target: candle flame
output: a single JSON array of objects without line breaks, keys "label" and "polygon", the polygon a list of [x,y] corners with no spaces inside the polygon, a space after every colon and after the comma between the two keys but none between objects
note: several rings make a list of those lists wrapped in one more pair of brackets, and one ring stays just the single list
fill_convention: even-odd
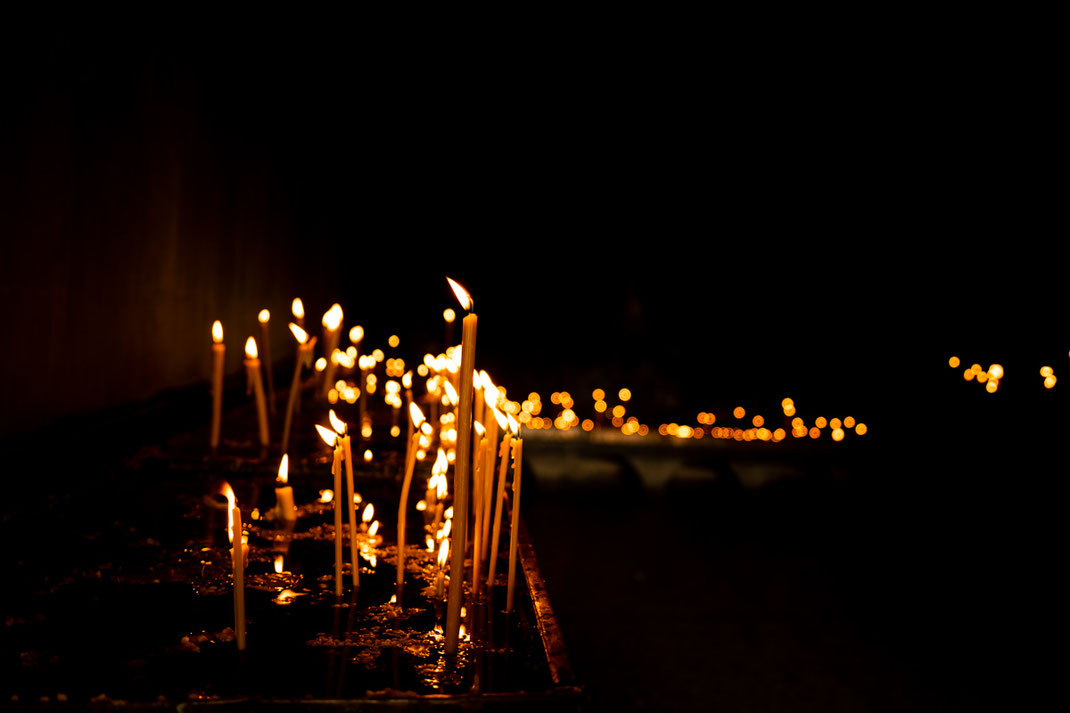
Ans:
[{"label": "candle flame", "polygon": [[471,312],[474,305],[472,298],[466,289],[452,279],[447,277],[448,282],[460,304],[466,311]]},{"label": "candle flame", "polygon": [[341,306],[335,302],[323,316],[322,321],[323,326],[330,331],[334,331],[339,329],[341,325],[343,317],[343,312]]},{"label": "candle flame", "polygon": [[224,495],[228,502],[228,510],[233,509],[236,505],[236,497],[232,488],[228,482],[224,481],[221,488],[220,493]]},{"label": "candle flame", "polygon": [[438,552],[437,560],[439,567],[444,567],[448,561],[449,545],[449,540],[443,539]]},{"label": "candle flame", "polygon": [[295,323],[289,323],[289,327],[294,336],[301,345],[306,344],[309,337],[307,332]]},{"label": "candle flame", "polygon": [[320,436],[328,446],[335,447],[338,436],[336,433],[329,429],[318,424],[314,424]]},{"label": "candle flame", "polygon": [[378,530],[379,526],[379,521],[377,520],[372,522],[369,528],[368,532],[369,536],[375,536]]},{"label": "candle flame", "polygon": [[[452,530],[452,519],[447,519],[444,526],[439,530],[437,537],[445,541],[449,537]],[[452,513],[450,513],[450,517],[452,517]]]},{"label": "candle flame", "polygon": [[278,482],[285,484],[288,482],[288,454],[283,454],[277,477]]},{"label": "candle flame", "polygon": [[426,420],[422,411],[417,405],[416,403],[410,403],[410,416],[416,429],[420,429],[425,420]]},{"label": "candle flame", "polygon": [[268,309],[262,309],[258,314],[258,321],[262,324],[266,324],[270,319],[270,313]]},{"label": "candle flame", "polygon": [[445,510],[444,517],[448,520],[452,520],[454,513],[454,508],[455,507],[451,506]]},{"label": "candle flame", "polygon": [[305,315],[305,312],[302,300],[298,297],[295,297],[292,302],[292,313],[295,319],[303,319]]},{"label": "candle flame", "polygon": [[520,425],[518,421],[511,415],[513,414],[508,414],[507,417],[509,425],[510,430],[515,438],[519,433],[519,429]]},{"label": "candle flame", "polygon": [[477,435],[481,438],[486,434],[486,430],[482,424],[478,421],[473,421],[473,427]]},{"label": "candle flame", "polygon": [[362,341],[364,335],[364,331],[363,327],[359,325],[356,325],[350,329],[349,334],[349,338],[352,343],[356,344]]},{"label": "candle flame", "polygon": [[371,521],[374,517],[374,505],[369,502],[366,506],[362,514],[362,522],[367,523]]},{"label": "candle flame", "polygon": [[247,358],[252,359],[256,359],[258,356],[258,352],[256,343],[254,338],[251,335],[247,340],[245,348],[245,353]]},{"label": "candle flame", "polygon": [[509,426],[509,422],[505,414],[504,414],[494,406],[490,405],[493,414],[500,428],[503,432]]},{"label": "candle flame", "polygon": [[451,405],[456,405],[458,402],[458,395],[456,390],[450,381],[446,380],[443,384],[447,397]]},{"label": "candle flame", "polygon": [[331,425],[338,435],[345,435],[347,430],[347,424],[337,417],[333,409],[330,409],[328,414]]},{"label": "candle flame", "polygon": [[322,503],[328,503],[332,502],[334,494],[332,489],[325,489],[320,491],[320,496],[319,501]]},{"label": "candle flame", "polygon": [[446,453],[444,449],[439,447],[435,462],[433,465],[433,472],[438,473],[445,473],[448,468],[448,461]]},{"label": "candle flame", "polygon": [[405,373],[402,378],[402,386],[406,389],[412,389],[412,379],[413,381],[412,371],[410,370]]},{"label": "candle flame", "polygon": [[214,343],[222,343],[223,339],[223,330],[222,325],[220,320],[215,320],[212,327],[212,338]]},{"label": "candle flame", "polygon": [[278,574],[282,574],[284,566],[284,556],[280,554],[275,556],[274,563],[274,571]]},{"label": "candle flame", "polygon": [[443,313],[443,317],[446,323],[452,323],[455,319],[456,315],[455,311],[451,308],[446,308]]}]

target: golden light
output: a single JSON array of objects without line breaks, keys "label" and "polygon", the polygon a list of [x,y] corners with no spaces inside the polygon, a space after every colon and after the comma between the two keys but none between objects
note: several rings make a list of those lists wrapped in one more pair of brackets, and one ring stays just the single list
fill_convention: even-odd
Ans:
[{"label": "golden light", "polygon": [[442,382],[444,388],[445,394],[451,405],[455,405],[459,402],[457,391],[449,380],[446,380]]},{"label": "golden light", "polygon": [[839,418],[832,418],[829,422],[830,427],[835,430],[841,428],[842,423]]},{"label": "golden light", "polygon": [[982,371],[982,372],[976,374],[976,379],[978,383],[985,383],[989,378],[987,373]]},{"label": "golden light", "polygon": [[581,424],[582,429],[588,432],[592,431],[594,427],[594,422],[590,419],[584,419]]},{"label": "golden light", "polygon": [[379,527],[379,521],[377,520],[372,522],[369,528],[368,532],[369,536],[375,536]]},{"label": "golden light", "polygon": [[786,437],[786,431],[782,428],[777,428],[773,433],[773,439],[776,443],[782,440]]},{"label": "golden light", "polygon": [[449,540],[443,539],[440,546],[437,558],[438,567],[445,567],[445,566],[449,559],[448,555],[449,553]]},{"label": "golden light", "polygon": [[755,415],[752,420],[753,425],[756,427],[762,427],[764,424],[764,418],[760,415]]},{"label": "golden light", "polygon": [[256,359],[258,356],[258,352],[256,343],[254,338],[251,335],[247,340],[245,348],[245,354],[247,358],[252,359]]},{"label": "golden light", "polygon": [[270,318],[270,313],[268,309],[262,309],[258,314],[258,321],[262,324],[269,322]]},{"label": "golden light", "polygon": [[415,429],[420,429],[426,420],[422,411],[415,402],[409,404],[410,416],[413,422]]},{"label": "golden light", "polygon": [[849,429],[855,427],[855,420],[852,416],[848,416],[843,419],[843,427]]},{"label": "golden light", "polygon": [[737,406],[733,411],[733,414],[736,419],[741,419],[745,417],[746,413],[745,409],[741,406]]},{"label": "golden light", "polygon": [[599,413],[604,413],[609,405],[604,401],[597,401],[594,405],[595,410]]},{"label": "golden light", "polygon": [[343,312],[341,307],[338,303],[334,303],[324,314],[321,321],[323,326],[330,331],[334,331],[340,328],[343,318]]},{"label": "golden light", "polygon": [[380,363],[384,360],[385,356],[384,352],[380,349],[376,348],[378,349],[373,350],[372,355],[376,363]]},{"label": "golden light", "polygon": [[274,561],[274,571],[278,574],[282,574],[284,570],[284,556],[280,554],[275,556]]},{"label": "golden light", "polygon": [[456,317],[455,311],[451,308],[446,308],[443,312],[443,317],[446,323],[453,323]]},{"label": "golden light", "polygon": [[302,301],[299,297],[295,297],[292,302],[292,313],[295,319],[301,320],[305,317],[305,312]]},{"label": "golden light", "polygon": [[328,415],[332,428],[340,435],[345,435],[347,428],[346,423],[339,418],[338,418],[333,409],[330,409]]},{"label": "golden light", "polygon": [[362,496],[358,493],[354,493],[353,498],[354,505],[355,504],[360,504],[362,501]]},{"label": "golden light", "polygon": [[319,491],[320,495],[319,502],[324,503],[329,503],[333,501],[334,494],[332,489],[324,489]]},{"label": "golden light", "polygon": [[781,403],[782,409],[788,409],[794,407],[794,401],[790,398],[784,398]]},{"label": "golden light", "polygon": [[[361,432],[363,438],[371,438],[373,431],[371,424],[366,422],[362,425]],[[365,453],[367,454],[369,451]]]},{"label": "golden light", "polygon": [[369,448],[364,451],[363,457],[365,462],[371,462],[373,458],[373,453]]},{"label": "golden light", "polygon": [[223,330],[222,325],[220,320],[214,320],[212,328],[212,338],[214,343],[221,343],[223,340]]},{"label": "golden light", "polygon": [[1057,379],[1054,375],[1049,375],[1044,380],[1044,387],[1047,389],[1051,389],[1055,386]]},{"label": "golden light", "polygon": [[444,516],[447,520],[452,520],[454,513],[454,508],[455,507],[451,506],[445,509]]},{"label": "golden light", "polygon": [[402,386],[406,389],[412,389],[413,373],[411,370],[405,373],[402,377]]},{"label": "golden light", "polygon": [[868,430],[867,426],[863,423],[858,423],[855,427],[855,431],[857,435],[861,436],[866,434]]},{"label": "golden light", "polygon": [[994,378],[990,378],[986,385],[986,391],[989,393],[994,393],[998,388],[999,380]]},{"label": "golden light", "polygon": [[987,372],[989,379],[994,379],[998,380],[1003,378],[1004,374],[1004,370],[1001,364],[991,364]]},{"label": "golden light", "polygon": [[976,374],[980,374],[983,370],[980,364],[979,363],[975,363],[971,366],[971,370]]},{"label": "golden light", "polygon": [[473,428],[478,436],[481,438],[485,435],[486,431],[482,424],[478,421],[473,421]]},{"label": "golden light", "polygon": [[952,368],[958,368],[960,365],[960,359],[956,356],[951,356],[948,361],[949,366]]},{"label": "golden light", "polygon": [[367,523],[371,522],[374,518],[374,505],[369,502],[364,509],[362,513],[362,522]]},{"label": "golden light", "polygon": [[803,419],[796,417],[791,422],[793,428],[801,428],[805,425]]},{"label": "golden light", "polygon": [[518,421],[510,414],[507,417],[509,425],[510,430],[515,438],[519,433],[520,425]]},{"label": "golden light", "polygon": [[831,434],[833,441],[837,442],[842,441],[844,437],[844,433],[843,429],[839,428],[834,428]]},{"label": "golden light", "polygon": [[495,419],[498,424],[499,428],[503,431],[508,427],[508,420],[505,414],[500,411],[495,407],[491,406],[490,408]]},{"label": "golden light", "polygon": [[307,332],[295,323],[289,323],[289,328],[299,343],[303,344],[307,343],[309,336]]},{"label": "golden light", "polygon": [[316,423],[315,427],[320,436],[327,445],[331,447],[335,447],[338,436],[338,434],[331,430]]},{"label": "golden light", "polygon": [[821,430],[815,426],[809,430],[809,434],[812,439],[816,439],[820,437],[821,434]]},{"label": "golden light", "polygon": [[825,428],[828,424],[827,420],[823,417],[820,416],[815,419],[815,426],[819,429]]},{"label": "golden light", "polygon": [[627,388],[621,388],[618,394],[619,397],[622,402],[627,402],[631,397],[631,391]]},{"label": "golden light", "polygon": [[1043,366],[1040,370],[1040,375],[1045,378],[1053,376],[1053,371],[1052,367],[1048,366]]},{"label": "golden light", "polygon": [[427,507],[427,504],[425,500],[421,499],[416,504],[416,509],[419,511],[426,511]]},{"label": "golden light", "polygon": [[278,483],[286,484],[288,481],[288,454],[283,454],[278,472],[277,479]]},{"label": "golden light", "polygon": [[316,371],[321,372],[325,370],[327,363],[326,357],[319,357],[315,363],[315,367]]},{"label": "golden light", "polygon": [[622,405],[616,405],[612,411],[612,415],[616,418],[622,418],[626,411],[625,407]]},{"label": "golden light", "polygon": [[399,345],[400,341],[398,335],[392,335],[388,337],[388,345],[393,348],[395,348]]},{"label": "golden light", "polygon": [[354,325],[349,331],[349,338],[352,344],[357,344],[361,342],[364,335],[364,331],[363,327],[359,325]]},{"label": "golden light", "polygon": [[[236,506],[236,497],[232,488],[227,481],[223,481],[221,488],[220,493],[224,495],[228,502],[228,511]],[[233,525],[233,521],[231,520],[230,524]]]},{"label": "golden light", "polygon": [[970,369],[966,369],[963,374],[963,378],[967,381],[971,381],[975,377],[975,373]]},{"label": "golden light", "polygon": [[795,415],[796,411],[795,407],[791,405],[791,407],[784,409],[783,412],[785,416],[791,417]]},{"label": "golden light", "polygon": [[469,294],[467,290],[451,278],[447,277],[448,282],[462,308],[469,312],[472,311],[474,304],[470,294]]}]

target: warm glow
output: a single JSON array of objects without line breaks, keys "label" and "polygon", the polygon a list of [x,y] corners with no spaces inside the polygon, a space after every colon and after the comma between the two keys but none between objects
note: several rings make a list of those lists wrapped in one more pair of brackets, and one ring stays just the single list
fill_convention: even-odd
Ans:
[{"label": "warm glow", "polygon": [[372,522],[369,528],[368,532],[369,536],[375,536],[378,530],[379,526],[379,521],[375,520],[377,521]]},{"label": "warm glow", "polygon": [[283,454],[277,477],[277,482],[284,484],[288,483],[288,454]]},{"label": "warm glow", "polygon": [[963,374],[963,378],[967,381],[971,381],[975,377],[975,373],[970,369],[966,369]]},{"label": "warm glow", "polygon": [[363,511],[362,516],[362,522],[367,523],[372,521],[374,517],[374,508],[373,504],[369,502]]},{"label": "warm glow", "polygon": [[223,340],[223,330],[222,326],[221,321],[217,320],[213,322],[212,331],[212,338],[214,343],[221,343]]},{"label": "warm glow", "polygon": [[753,425],[756,427],[762,427],[764,424],[764,418],[760,415],[755,415],[752,420]]},{"label": "warm glow", "polygon": [[345,435],[347,428],[347,426],[345,422],[338,418],[333,409],[330,409],[328,414],[331,425],[337,434],[341,435]]},{"label": "warm glow", "polygon": [[1053,376],[1053,371],[1052,367],[1048,366],[1043,366],[1040,370],[1040,375],[1045,378]]},{"label": "warm glow", "polygon": [[403,375],[402,380],[402,384],[403,388],[408,389],[412,389],[412,382],[413,378],[412,371],[408,371]]},{"label": "warm glow", "polygon": [[829,422],[829,426],[833,429],[840,429],[842,424],[840,418],[832,418]]},{"label": "warm glow", "polygon": [[815,426],[810,429],[809,434],[812,439],[816,439],[820,437],[821,433],[820,429]]},{"label": "warm glow", "polygon": [[454,508],[455,507],[451,506],[445,509],[444,516],[447,520],[452,520],[454,513]]},{"label": "warm glow", "polygon": [[409,404],[410,416],[416,429],[420,429],[425,420],[426,420],[423,413],[419,407],[414,402]]},{"label": "warm glow", "polygon": [[794,401],[790,398],[784,398],[782,401],[782,409],[790,409],[794,407]]},{"label": "warm glow", "polygon": [[325,328],[330,331],[335,331],[340,328],[343,318],[343,312],[341,306],[335,302],[323,316],[322,323]]},{"label": "warm glow", "polygon": [[623,418],[626,411],[625,407],[622,405],[616,405],[612,411],[612,415],[616,418]]},{"label": "warm glow", "polygon": [[459,402],[457,391],[449,380],[446,380],[442,382],[448,401],[451,405],[455,405]]},{"label": "warm glow", "polygon": [[295,323],[289,323],[289,327],[294,336],[301,345],[307,343],[309,337],[307,332]]},{"label": "warm glow", "polygon": [[274,571],[278,574],[282,574],[284,570],[284,555],[279,554],[275,556],[274,561]]},{"label": "warm glow", "polygon": [[960,365],[960,359],[956,356],[951,356],[948,361],[949,366],[952,368],[958,368]]},{"label": "warm glow", "polygon": [[295,319],[299,320],[304,318],[305,312],[302,300],[298,297],[293,299],[292,304],[292,313]]},{"label": "warm glow", "polygon": [[597,388],[592,393],[592,397],[594,401],[602,401],[605,397],[605,393],[603,389]]},{"label": "warm glow", "polygon": [[[228,502],[228,510],[233,509],[236,505],[236,497],[232,488],[228,482],[224,481],[220,491],[226,498]],[[233,523],[231,520],[231,526]]]},{"label": "warm glow", "polygon": [[338,438],[338,434],[329,429],[318,424],[315,424],[315,427],[323,441],[330,447],[334,447]]},{"label": "warm glow", "polygon": [[256,359],[258,356],[258,352],[256,343],[254,338],[251,335],[247,340],[245,348],[245,354],[248,359]]},{"label": "warm glow", "polygon": [[319,490],[320,494],[319,502],[324,503],[329,503],[333,501],[334,494],[333,490],[329,489]]},{"label": "warm glow", "polygon": [[270,313],[268,309],[262,309],[258,315],[258,321],[262,324],[266,324],[270,319]]},{"label": "warm glow", "polygon": [[744,418],[746,414],[745,410],[742,406],[738,406],[733,410],[733,414],[735,418],[740,419]]},{"label": "warm glow", "polygon": [[508,427],[508,420],[506,415],[499,410],[493,406],[490,406],[493,415],[500,429],[503,431]]},{"label": "warm glow", "polygon": [[827,420],[824,417],[820,416],[815,419],[815,426],[819,429],[825,428],[828,424]]},{"label": "warm glow", "polygon": [[855,431],[857,435],[861,436],[866,434],[868,430],[867,426],[863,423],[858,423],[855,427]]},{"label": "warm glow", "polygon": [[349,334],[349,338],[352,344],[356,344],[361,342],[363,338],[364,334],[363,327],[359,325],[355,325],[350,329]]},{"label": "warm glow", "polygon": [[842,441],[844,437],[844,433],[843,429],[839,428],[834,428],[831,434],[832,439],[837,442]]},{"label": "warm glow", "polygon": [[373,458],[373,454],[371,450],[370,449],[366,449],[363,455],[364,460],[367,462],[371,462]]},{"label": "warm glow", "polygon": [[485,436],[486,430],[482,424],[478,421],[473,421],[473,428],[477,436],[481,438]]},{"label": "warm glow", "polygon": [[626,388],[619,389],[618,395],[621,401],[625,402],[631,399],[631,394],[630,390]]},{"label": "warm glow", "polygon": [[416,509],[419,511],[426,511],[427,507],[427,504],[425,500],[421,499],[416,504]]},{"label": "warm glow", "polygon": [[452,308],[448,308],[443,311],[443,317],[447,323],[451,323],[456,319],[456,313]]},{"label": "warm glow", "polygon": [[450,278],[446,277],[461,306],[467,311],[471,312],[473,308],[473,301],[469,293],[459,284]]},{"label": "warm glow", "polygon": [[843,419],[843,427],[849,429],[855,427],[855,420],[852,416],[848,416]]},{"label": "warm glow", "polygon": [[1055,385],[1057,380],[1055,376],[1051,375],[1046,377],[1044,381],[1044,385],[1046,389],[1052,389]]},{"label": "warm glow", "polygon": [[990,378],[986,385],[986,391],[989,393],[994,393],[998,388],[999,380],[994,378]]},{"label": "warm glow", "polygon": [[437,563],[440,568],[445,567],[449,559],[449,540],[443,539],[439,548],[437,559]]},{"label": "warm glow", "polygon": [[989,379],[993,379],[998,380],[1003,378],[1004,374],[1004,370],[1001,364],[991,364],[988,370],[988,375]]},{"label": "warm glow", "polygon": [[507,416],[510,430],[515,438],[518,435],[520,426],[519,422],[510,414]]},{"label": "warm glow", "polygon": [[392,335],[388,337],[388,345],[393,348],[397,348],[400,342],[398,335]]}]

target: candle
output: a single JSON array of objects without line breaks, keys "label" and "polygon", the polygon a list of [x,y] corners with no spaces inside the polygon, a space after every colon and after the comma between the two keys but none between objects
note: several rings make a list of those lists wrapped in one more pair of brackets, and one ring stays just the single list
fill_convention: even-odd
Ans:
[{"label": "candle", "polygon": [[446,565],[448,561],[449,551],[449,539],[443,539],[440,545],[437,558],[438,570],[436,577],[436,581],[435,590],[437,599],[441,600],[444,595],[444,576]]},{"label": "candle", "polygon": [[282,450],[285,454],[288,450],[293,414],[300,404],[300,380],[302,368],[311,368],[314,345],[316,341],[315,336],[310,340],[306,331],[294,323],[290,323],[289,328],[296,338],[298,345],[294,374],[288,399],[282,438]]},{"label": "candle", "polygon": [[234,599],[235,630],[238,650],[246,649],[244,594],[244,556],[242,534],[242,522],[240,510],[236,504],[236,498],[233,490],[229,484],[224,483],[223,491],[228,501],[228,537],[231,543]]},{"label": "candle", "polygon": [[302,301],[299,297],[295,297],[292,302],[292,313],[296,324],[303,329],[305,328],[305,312]]},{"label": "candle", "polygon": [[485,412],[487,433],[482,472],[483,481],[482,486],[482,530],[480,536],[481,549],[480,560],[481,564],[487,561],[488,553],[494,479],[495,448],[498,442],[498,433],[500,420],[504,418],[495,406],[498,398],[498,391],[484,370],[481,374],[484,385]]},{"label": "candle", "polygon": [[[407,510],[407,502],[416,459],[417,441],[419,434],[418,429],[409,439],[406,457],[406,463],[398,513],[397,560],[397,587],[396,596],[398,606],[402,606],[402,601],[405,559],[405,545]],[[409,405],[410,419],[414,424],[416,429],[420,428],[424,420],[423,412],[414,404]]]},{"label": "candle", "polygon": [[212,327],[212,416],[210,436],[210,445],[213,451],[218,447],[220,436],[222,398],[222,386],[224,366],[225,345],[223,343],[223,329],[220,321],[216,320]]},{"label": "candle", "polygon": [[[406,407],[411,411],[413,403],[412,382],[412,371],[408,370],[402,377],[402,386],[405,390],[405,397]],[[415,426],[413,420],[409,418],[407,430],[407,437],[411,440],[414,430],[420,426]]]},{"label": "candle", "polygon": [[245,352],[247,357],[244,362],[247,370],[247,382],[252,385],[256,400],[258,417],[260,442],[262,446],[267,446],[269,442],[269,432],[264,392],[260,371],[260,362],[258,358],[257,346],[254,338],[250,336],[247,340]]},{"label": "candle", "polygon": [[258,313],[258,318],[261,328],[261,343],[263,347],[264,355],[264,367],[268,388],[268,405],[269,411],[272,416],[276,416],[275,392],[273,374],[273,363],[271,357],[269,327],[270,313],[268,309],[263,309]]},{"label": "candle", "polygon": [[458,650],[460,622],[460,609],[462,605],[464,558],[466,544],[468,483],[473,411],[473,390],[472,379],[475,355],[477,331],[477,316],[473,310],[474,304],[468,292],[453,280],[447,278],[462,307],[469,312],[462,321],[462,334],[459,400],[456,454],[454,476],[454,519],[449,592],[445,636],[445,651],[447,655],[455,655]]},{"label": "candle", "polygon": [[351,571],[353,587],[357,589],[360,585],[359,578],[359,567],[358,548],[356,533],[355,493],[351,442],[346,423],[340,420],[335,414],[334,409],[329,409],[329,419],[340,440],[344,460],[346,464],[346,474],[347,494],[346,505],[350,529]]},{"label": "candle", "polygon": [[472,485],[473,493],[474,526],[472,538],[473,545],[472,564],[472,596],[478,596],[481,588],[481,567],[483,503],[484,495],[483,478],[484,453],[486,446],[485,429],[479,421],[473,421],[473,432],[478,442],[475,449]]},{"label": "candle", "polygon": [[504,434],[499,451],[500,462],[493,523],[493,530],[487,581],[488,588],[493,586],[496,578],[496,569],[499,547],[506,472],[508,466],[511,443],[511,436],[507,429],[510,424],[500,412],[495,408],[494,413],[500,427]]},{"label": "candle", "polygon": [[322,324],[324,331],[324,355],[327,360],[325,375],[322,387],[322,396],[326,397],[333,385],[336,363],[332,356],[337,347],[343,318],[342,307],[336,303],[322,316]]},{"label": "candle", "polygon": [[334,449],[332,465],[332,473],[334,485],[333,509],[334,515],[335,572],[335,596],[342,596],[342,543],[341,539],[342,515],[339,503],[341,499],[341,468],[340,463],[343,453],[338,434],[322,426],[315,424],[317,430],[324,441]]},{"label": "candle", "polygon": [[277,485],[275,489],[276,501],[276,514],[279,519],[290,524],[296,520],[296,512],[292,487],[288,485],[288,454],[283,454],[277,477]]},{"label": "candle", "polygon": [[516,438],[513,444],[513,462],[514,466],[513,483],[513,498],[511,523],[506,612],[511,612],[513,607],[515,584],[515,575],[518,541],[519,511],[521,488],[521,471],[523,438]]}]

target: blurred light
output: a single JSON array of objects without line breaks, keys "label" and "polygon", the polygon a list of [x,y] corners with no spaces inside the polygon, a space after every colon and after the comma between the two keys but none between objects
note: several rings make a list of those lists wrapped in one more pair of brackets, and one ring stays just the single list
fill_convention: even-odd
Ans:
[{"label": "blurred light", "polygon": [[595,402],[599,401],[604,400],[605,396],[604,390],[600,388],[596,388],[592,393],[592,397]]},{"label": "blurred light", "polygon": [[828,424],[826,419],[820,416],[815,419],[815,424],[816,428],[821,429],[825,428]]},{"label": "blurred light", "polygon": [[804,426],[804,422],[802,418],[797,417],[792,420],[792,425],[793,429],[800,428]]},{"label": "blurred light", "polygon": [[599,413],[605,412],[607,408],[607,403],[604,401],[597,401],[594,405],[595,410]]},{"label": "blurred light", "polygon": [[843,428],[853,428],[855,425],[855,420],[852,416],[848,416],[843,419]]},{"label": "blurred light", "polygon": [[594,424],[591,419],[583,419],[581,426],[583,430],[588,432],[593,430]]},{"label": "blurred light", "polygon": [[760,415],[755,415],[752,420],[753,425],[756,427],[762,427],[764,424],[764,418]]},{"label": "blurred light", "polygon": [[816,439],[820,437],[821,432],[820,429],[815,426],[809,430],[809,434],[812,439]]},{"label": "blurred light", "polygon": [[990,379],[994,379],[998,380],[1003,378],[1004,372],[1002,365],[998,364],[991,364],[987,373]]},{"label": "blurred light", "polygon": [[1048,376],[1044,379],[1044,385],[1046,389],[1051,389],[1055,386],[1057,379],[1054,375]]},{"label": "blurred light", "polygon": [[615,418],[622,418],[626,411],[624,405],[618,405],[613,408],[612,413]]},{"label": "blurred light", "polygon": [[833,429],[840,429],[842,424],[840,418],[832,418],[829,422],[829,426]]},{"label": "blurred light", "polygon": [[831,434],[833,441],[837,442],[842,441],[844,437],[844,433],[843,429],[839,428],[835,428]]},{"label": "blurred light", "polygon": [[621,388],[618,394],[621,401],[626,402],[631,399],[631,394],[630,390],[626,388]]},{"label": "blurred light", "polygon": [[867,426],[863,423],[858,423],[855,427],[855,431],[857,435],[861,436],[866,434],[868,430]]},{"label": "blurred light", "polygon": [[971,381],[975,375],[973,371],[968,369],[963,372],[963,378],[967,381]]},{"label": "blurred light", "polygon": [[986,391],[989,393],[994,393],[997,389],[999,384],[999,380],[994,378],[990,378],[986,385]]},{"label": "blurred light", "polygon": [[745,409],[741,406],[737,406],[733,411],[733,414],[736,419],[741,419],[745,417],[746,413]]},{"label": "blurred light", "polygon": [[388,339],[388,345],[393,348],[397,348],[400,342],[398,335],[391,335]]},{"label": "blurred light", "polygon": [[448,308],[443,311],[443,317],[447,323],[451,323],[456,319],[456,313],[452,308]]},{"label": "blurred light", "polygon": [[960,365],[960,359],[956,356],[952,356],[948,361],[950,368],[958,368]]},{"label": "blurred light", "polygon": [[1049,377],[1053,375],[1053,371],[1052,367],[1048,366],[1043,366],[1040,370],[1040,375],[1045,378]]},{"label": "blurred light", "polygon": [[790,398],[783,399],[781,404],[783,409],[788,409],[794,407],[794,401]]}]

